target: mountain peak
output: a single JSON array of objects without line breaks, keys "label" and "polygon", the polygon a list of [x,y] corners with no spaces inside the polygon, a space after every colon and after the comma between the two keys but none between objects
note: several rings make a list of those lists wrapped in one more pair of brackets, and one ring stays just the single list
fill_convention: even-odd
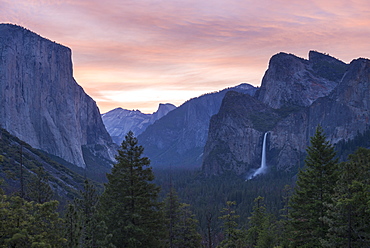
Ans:
[{"label": "mountain peak", "polygon": [[[262,149],[266,132],[270,133],[266,145],[269,166],[274,170],[287,172],[297,170],[303,160],[307,146],[318,125],[322,125],[327,136],[328,142],[335,144],[339,151],[338,156],[346,160],[346,150],[354,149],[357,145],[362,146],[368,132],[370,121],[369,111],[370,101],[370,60],[359,58],[347,64],[331,56],[314,51],[309,51],[309,60],[301,59],[292,54],[280,53],[273,56],[255,98],[232,93],[226,94],[218,114],[212,117],[209,127],[208,139],[204,149],[203,164],[203,171],[208,175],[215,175],[230,171],[237,174],[248,176],[260,166],[262,158]],[[351,142],[351,146],[346,145]]]},{"label": "mountain peak", "polygon": [[176,108],[176,106],[170,103],[160,103],[156,112],[152,113],[154,114],[160,112],[164,110],[170,110],[170,111]]},{"label": "mountain peak", "polygon": [[273,56],[270,60],[269,67],[263,78],[260,90],[258,94],[258,99],[273,108],[277,109],[282,107],[291,105],[296,106],[306,107],[312,104],[317,98],[328,95],[338,84],[338,83],[343,76],[347,68],[347,64],[328,55],[313,51],[309,51],[309,60],[298,57],[292,54],[280,53]]},{"label": "mountain peak", "polygon": [[46,38],[22,26],[14,24],[8,23],[0,23],[0,38],[3,37],[9,37],[9,36],[13,38],[20,35],[20,34],[26,37],[30,37],[34,39],[38,39],[52,43],[56,44],[65,48],[66,49],[70,50],[70,48],[60,44],[56,42]]},{"label": "mountain peak", "polygon": [[[257,89],[252,85],[247,83],[242,83],[234,87],[233,88],[237,90],[246,91],[253,90]],[[252,92],[251,95],[253,95]]]},{"label": "mountain peak", "polygon": [[270,66],[275,64],[288,63],[286,62],[293,63],[302,62],[304,63],[308,61],[304,59],[295,55],[290,53],[281,52],[272,56],[269,63],[270,65]]},{"label": "mountain peak", "polygon": [[34,32],[27,29],[19,25],[8,23],[0,23],[0,29],[4,34],[7,30],[9,32],[14,31],[19,32],[19,31],[23,32],[21,31],[28,32],[34,34],[35,34]]},{"label": "mountain peak", "polygon": [[347,68],[347,64],[342,61],[335,58],[327,54],[318,52],[316,51],[310,51],[309,54],[309,61],[314,72],[319,76],[327,80],[339,82],[342,78]]},{"label": "mountain peak", "polygon": [[174,166],[181,168],[198,168],[201,166],[204,147],[208,136],[209,125],[211,117],[218,113],[223,99],[227,92],[240,92],[244,94],[254,95],[256,88],[247,84],[241,84],[237,86],[224,89],[216,92],[204,94],[198,97],[190,99],[148,127],[138,138],[145,149],[145,154],[150,158],[152,167],[163,168],[167,168]]},{"label": "mountain peak", "polygon": [[335,57],[328,55],[330,54],[323,53],[316,51],[313,50],[309,51],[309,61],[314,63],[318,61],[325,61],[333,63],[335,63],[346,64],[338,59],[334,58]]},{"label": "mountain peak", "polygon": [[153,113],[151,117],[151,122],[153,123],[157,120],[168,114],[171,111],[177,108],[176,107],[176,106],[172,104],[168,103],[162,104],[164,103],[160,103],[156,112]]},{"label": "mountain peak", "polygon": [[158,110],[152,114],[145,114],[138,110],[129,110],[121,108],[116,108],[106,113],[101,115],[104,124],[107,130],[116,144],[121,144],[121,143],[128,131],[133,131],[136,136],[142,133],[148,126],[164,116],[169,112],[177,107],[172,104],[168,103],[164,104],[160,103],[158,107]]},{"label": "mountain peak", "polygon": [[80,167],[84,167],[89,163],[84,160],[88,152],[95,152],[94,147],[98,143],[103,158],[112,161],[114,157],[115,147],[101,120],[98,108],[92,98],[85,93],[81,86],[79,86],[73,77],[73,72],[71,56],[71,50],[67,47],[58,44],[20,26],[9,24],[0,24],[0,79],[0,125],[10,133],[34,147],[61,158]]}]

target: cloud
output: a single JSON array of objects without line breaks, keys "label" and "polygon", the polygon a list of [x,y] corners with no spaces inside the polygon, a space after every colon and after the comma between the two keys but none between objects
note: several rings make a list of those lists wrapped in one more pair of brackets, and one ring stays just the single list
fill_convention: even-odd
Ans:
[{"label": "cloud", "polygon": [[[100,108],[105,111],[118,106],[145,106],[151,112],[155,110],[158,102],[169,101],[175,96],[179,104],[187,100],[189,93],[200,94],[217,90],[246,81],[258,86],[267,67],[269,58],[274,54],[283,51],[305,57],[310,49],[329,53],[347,62],[356,57],[369,57],[367,53],[370,40],[370,2],[366,0],[330,0],[326,1],[314,0],[301,1],[295,0],[216,0],[210,1],[184,0],[111,0],[107,1],[95,0],[17,0],[0,0],[0,22],[13,22],[24,26],[48,38],[71,48],[73,52],[74,72],[76,79],[97,102]],[[135,94],[140,92],[147,97],[145,103],[129,101],[125,94]],[[162,95],[157,94],[158,90],[163,91]],[[157,92],[151,95],[147,91]]]}]

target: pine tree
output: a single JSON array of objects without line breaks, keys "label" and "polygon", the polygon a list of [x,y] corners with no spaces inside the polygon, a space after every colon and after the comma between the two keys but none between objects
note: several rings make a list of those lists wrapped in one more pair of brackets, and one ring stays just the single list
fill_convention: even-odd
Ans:
[{"label": "pine tree", "polygon": [[334,191],[334,187],[338,178],[338,165],[334,148],[327,140],[323,132],[322,128],[318,126],[315,134],[311,139],[311,143],[307,150],[307,156],[305,160],[305,168],[299,172],[296,189],[290,200],[290,207],[291,209],[289,214],[292,231],[291,235],[292,239],[292,245],[295,247],[321,247],[321,241],[326,237],[329,227],[324,221],[328,208],[328,204],[332,203],[332,195]]},{"label": "pine tree", "polygon": [[30,182],[28,182],[26,190],[26,198],[29,200],[34,201],[38,203],[42,203],[50,201],[54,194],[49,184],[48,183],[48,177],[46,173],[42,167],[39,167],[36,172],[36,174],[31,176]]},{"label": "pine tree", "polygon": [[142,157],[143,151],[143,147],[139,145],[131,130],[125,137],[116,157],[117,162],[112,169],[111,173],[107,175],[108,181],[105,185],[105,190],[101,197],[99,209],[99,213],[102,219],[106,223],[108,230],[113,234],[112,243],[118,247],[160,247],[163,245],[164,233],[164,220],[162,206],[158,201],[159,187],[152,183],[154,176],[151,167],[149,167],[150,162],[147,157]]},{"label": "pine tree", "polygon": [[272,217],[270,215],[266,215],[264,219],[262,224],[262,228],[258,236],[256,248],[266,248],[275,247],[276,244],[278,244],[278,237],[276,227],[276,222],[272,221]]},{"label": "pine tree", "polygon": [[212,225],[213,216],[214,216],[212,212],[210,211],[208,211],[206,215],[207,229],[207,248],[211,248],[213,247],[212,244],[213,246],[212,237],[212,227],[211,223]]},{"label": "pine tree", "polygon": [[97,225],[96,217],[96,207],[98,203],[98,196],[95,187],[86,179],[84,183],[84,190],[80,192],[82,197],[81,199],[76,199],[76,204],[78,208],[81,213],[82,228],[81,241],[81,247],[96,247],[95,229]]},{"label": "pine tree", "polygon": [[369,206],[370,200],[370,149],[359,148],[355,153],[349,156],[349,161],[341,164],[341,175],[335,188],[335,192],[332,197],[333,201],[329,206],[328,215],[325,219],[330,228],[326,239],[324,243],[326,247],[370,247],[370,210]]},{"label": "pine tree", "polygon": [[174,248],[175,246],[174,242],[177,238],[178,234],[176,229],[176,225],[177,225],[179,221],[180,211],[180,207],[181,205],[178,199],[178,195],[173,188],[171,186],[170,191],[164,201],[164,211],[167,222],[168,238],[168,244],[169,248]]},{"label": "pine tree", "polygon": [[282,197],[283,207],[280,211],[280,217],[276,224],[278,224],[276,228],[277,232],[278,242],[281,247],[288,247],[290,242],[289,241],[292,230],[290,230],[291,226],[290,224],[289,226],[289,212],[290,210],[289,205],[289,201],[292,194],[292,187],[289,185],[285,185],[283,190],[282,191]]},{"label": "pine tree", "polygon": [[80,246],[81,228],[82,230],[81,221],[81,216],[75,204],[68,204],[64,220],[65,230],[64,228],[65,234],[65,238],[67,241],[66,246],[72,248],[76,248]]},{"label": "pine tree", "polygon": [[195,217],[195,216],[190,209],[190,205],[189,204],[181,203],[180,208],[180,215],[179,222],[176,227],[176,229],[177,233],[182,234],[177,236],[178,238],[174,240],[175,247],[182,248],[196,248],[201,247],[201,235],[196,231],[197,227],[198,221]]},{"label": "pine tree", "polygon": [[259,196],[254,200],[255,204],[253,207],[253,211],[252,212],[251,217],[249,217],[249,227],[247,233],[247,238],[249,247],[253,247],[257,245],[258,238],[260,233],[261,233],[266,216],[265,213],[266,209],[263,203],[264,199],[263,197]]},{"label": "pine tree", "polygon": [[273,247],[277,241],[276,226],[271,220],[272,217],[266,213],[266,208],[264,202],[264,198],[260,196],[254,199],[255,204],[252,212],[251,217],[249,217],[249,227],[247,231],[247,247],[253,247],[264,248]]},{"label": "pine tree", "polygon": [[63,224],[56,210],[59,203],[55,201],[46,202],[41,204],[26,201],[18,196],[13,196],[9,197],[5,195],[0,195],[0,247],[64,247],[65,239],[61,236],[62,232]]},{"label": "pine tree", "polygon": [[244,243],[245,235],[243,231],[237,228],[239,224],[235,221],[241,216],[237,215],[236,216],[236,211],[232,209],[236,205],[236,201],[227,201],[226,205],[227,206],[220,211],[223,215],[218,218],[224,221],[224,228],[225,238],[220,244],[218,247],[227,248],[235,248],[244,247]]},{"label": "pine tree", "polygon": [[31,202],[27,202],[23,199],[18,196],[14,196],[10,197],[6,195],[2,195],[0,205],[0,247],[26,247],[31,245],[30,238],[28,232],[31,221],[31,214],[34,210],[34,206]]},{"label": "pine tree", "polygon": [[32,214],[32,218],[33,222],[31,222],[29,233],[33,235],[33,241],[31,247],[62,247],[65,241],[66,240],[62,237],[63,229],[63,220],[59,216],[57,209],[60,202],[53,200],[55,201],[51,201],[45,202],[41,204],[39,203],[35,204],[35,210]]},{"label": "pine tree", "polygon": [[198,221],[195,219],[195,215],[189,210],[190,205],[183,203],[179,202],[177,194],[173,188],[171,188],[169,193],[164,201],[165,205],[165,216],[167,220],[168,240],[168,247],[173,248],[192,248],[201,247],[201,238],[200,234],[196,231]]},{"label": "pine tree", "polygon": [[86,179],[84,183],[84,189],[80,193],[82,197],[81,199],[75,199],[75,204],[78,210],[81,221],[81,236],[79,241],[80,245],[79,247],[85,248],[95,248],[112,247],[111,241],[111,236],[108,232],[104,222],[99,222],[97,212],[97,207],[99,199],[95,186],[88,180]]}]

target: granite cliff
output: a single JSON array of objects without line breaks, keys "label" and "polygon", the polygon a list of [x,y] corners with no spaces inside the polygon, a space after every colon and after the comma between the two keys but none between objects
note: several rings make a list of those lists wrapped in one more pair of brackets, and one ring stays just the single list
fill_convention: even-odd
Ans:
[{"label": "granite cliff", "polygon": [[206,142],[209,128],[209,122],[211,117],[218,112],[223,98],[228,91],[235,91],[244,93],[250,95],[254,95],[257,89],[249,84],[241,84],[241,85],[216,92],[203,95],[199,97],[191,99],[161,118],[151,125],[141,134],[138,137],[139,143],[145,147],[144,154],[149,157],[154,168],[168,168],[171,166],[174,168],[200,168],[202,163],[203,150]]},{"label": "granite cliff", "polygon": [[350,64],[346,64],[330,56],[316,52],[311,51],[307,61],[292,55],[280,53],[272,57],[267,71],[262,81],[261,87],[254,97],[230,92],[224,98],[219,113],[211,119],[208,138],[204,153],[203,168],[206,174],[221,174],[227,171],[232,171],[246,176],[260,166],[262,140],[265,132],[269,133],[267,140],[267,165],[278,170],[290,170],[301,166],[309,140],[318,125],[323,127],[330,142],[334,144],[344,140],[352,139],[369,128],[370,80],[370,61],[366,59],[353,60]]},{"label": "granite cliff", "polygon": [[262,80],[261,87],[258,93],[257,98],[269,106],[276,109],[289,105],[308,107],[318,98],[327,95],[337,86],[346,69],[347,65],[343,62],[336,59],[330,56],[313,51],[310,51],[308,60],[300,58],[292,54],[280,53],[274,56],[270,59],[269,66]]},{"label": "granite cliff", "polygon": [[0,24],[0,126],[35,148],[43,150],[50,154],[57,156],[80,167],[86,167],[85,157],[96,156],[107,162],[112,161],[115,151],[115,147],[103,124],[96,104],[76,82],[73,76],[71,56],[71,49],[46,39],[28,30],[18,26],[7,24]]},{"label": "granite cliff", "polygon": [[166,104],[159,104],[158,110],[152,114],[145,114],[138,110],[128,110],[120,108],[117,108],[110,111],[101,115],[104,124],[108,132],[116,144],[120,145],[124,139],[126,134],[131,130],[134,134],[136,136],[140,135],[150,125],[167,114],[169,112],[176,108],[174,105],[168,103]]}]

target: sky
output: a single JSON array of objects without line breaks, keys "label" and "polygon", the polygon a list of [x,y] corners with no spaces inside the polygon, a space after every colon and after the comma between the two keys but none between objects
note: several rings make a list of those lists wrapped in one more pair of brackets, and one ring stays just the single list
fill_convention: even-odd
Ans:
[{"label": "sky", "polygon": [[268,66],[269,59],[275,54],[281,52],[291,53],[306,59],[309,51],[314,50],[329,54],[347,63],[358,57],[370,58],[370,1],[366,0],[213,0],[25,0],[0,0],[0,23],[11,23],[20,25],[35,32],[44,37],[71,48],[74,76],[76,80],[97,103],[101,114],[120,106],[125,109],[138,109],[145,113],[155,112],[159,103],[174,103],[177,107],[188,99],[243,83],[249,83],[255,86],[260,86],[262,78]]}]

